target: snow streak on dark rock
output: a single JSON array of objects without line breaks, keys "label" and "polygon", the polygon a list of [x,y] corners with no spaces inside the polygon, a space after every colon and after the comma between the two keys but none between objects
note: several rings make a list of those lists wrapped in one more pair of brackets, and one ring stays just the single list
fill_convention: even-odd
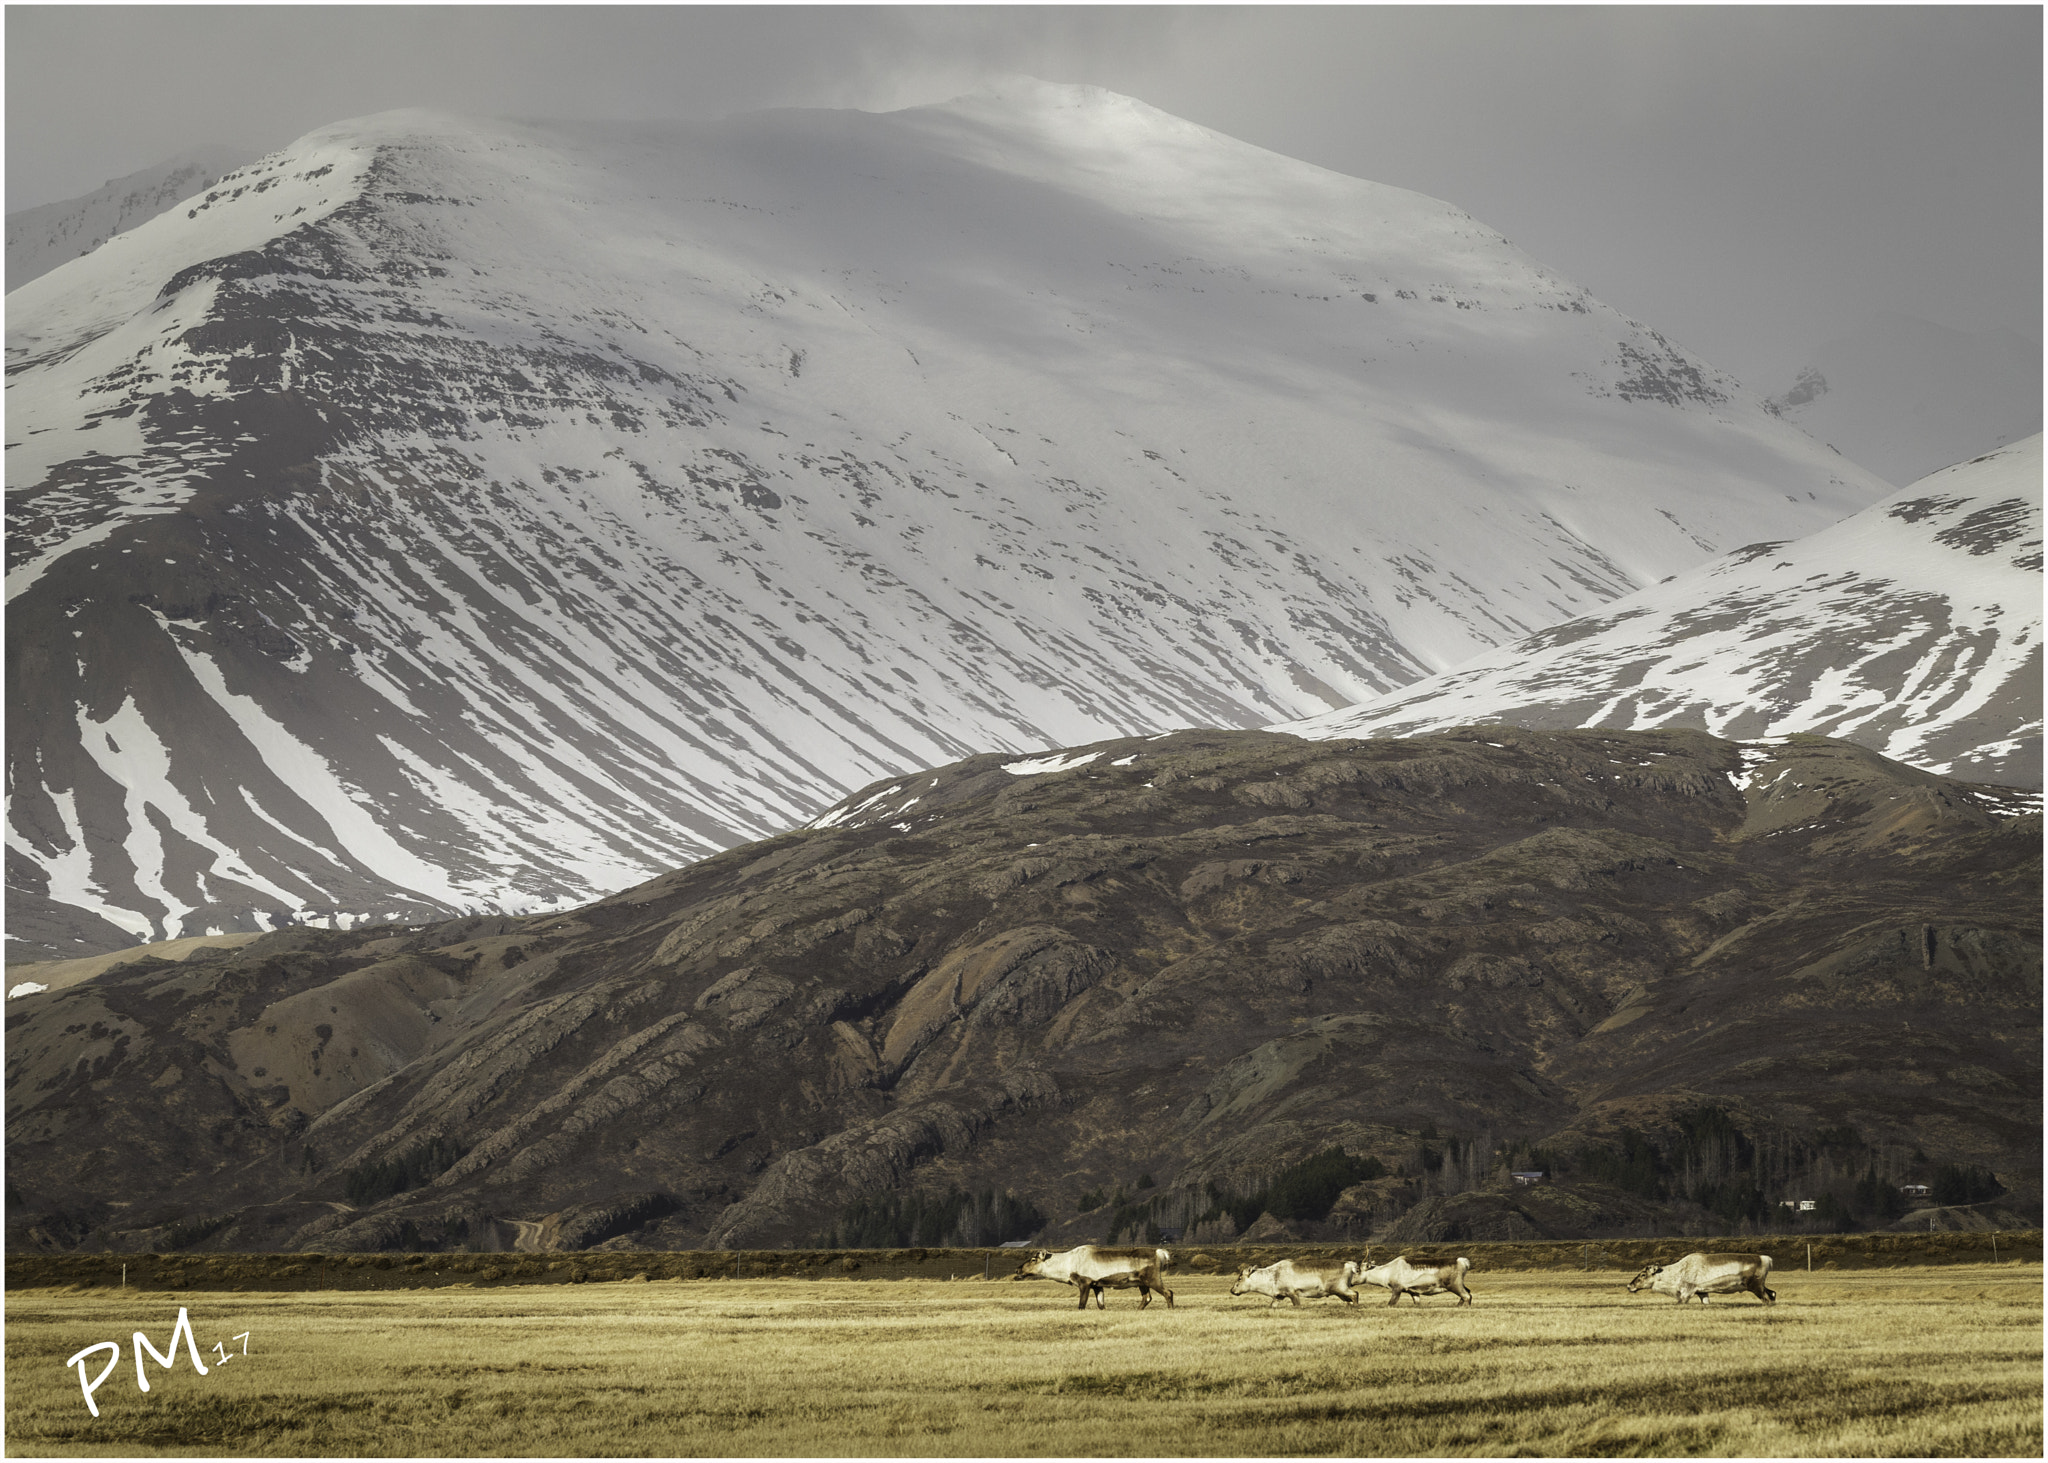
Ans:
[{"label": "snow streak on dark rock", "polygon": [[1030,87],[897,114],[773,113],[708,127],[515,127],[404,112],[323,129],[9,295],[10,936],[55,955],[170,934],[562,906],[800,821],[873,778],[994,748],[1019,751],[1186,725],[1251,726],[1356,702],[1597,606],[1759,533],[1795,537],[1866,503],[1882,489],[1447,204],[1295,164],[1090,88]]}]

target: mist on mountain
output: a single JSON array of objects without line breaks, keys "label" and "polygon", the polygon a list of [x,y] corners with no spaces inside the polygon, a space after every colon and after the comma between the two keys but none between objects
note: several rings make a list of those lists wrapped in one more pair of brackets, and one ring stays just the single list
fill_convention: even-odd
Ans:
[{"label": "mist on mountain", "polygon": [[1250,727],[1357,703],[1609,602],[1747,541],[1809,534],[1879,497],[1884,489],[1653,329],[1613,312],[1450,204],[1293,162],[1096,88],[1023,84],[899,113],[773,111],[714,124],[515,125],[407,111],[328,126],[9,294],[9,938],[18,955],[77,956],[170,936],[561,908],[801,821],[872,778],[998,748],[1025,751],[1188,725]]}]

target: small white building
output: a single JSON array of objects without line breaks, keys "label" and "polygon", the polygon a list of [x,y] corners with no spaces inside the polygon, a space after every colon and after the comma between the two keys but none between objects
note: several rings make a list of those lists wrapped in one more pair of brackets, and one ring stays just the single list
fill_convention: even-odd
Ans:
[{"label": "small white building", "polygon": [[1923,1184],[1901,1184],[1900,1191],[1903,1196],[1914,1198],[1927,1198],[1930,1194],[1930,1186]]},{"label": "small white building", "polygon": [[1780,1202],[1779,1207],[1790,1209],[1800,1213],[1811,1212],[1816,1209],[1817,1201],[1812,1199],[1787,1199]]},{"label": "small white building", "polygon": [[1537,1184],[1543,1181],[1546,1176],[1546,1171],[1521,1171],[1510,1174],[1515,1183],[1520,1186],[1527,1186]]}]

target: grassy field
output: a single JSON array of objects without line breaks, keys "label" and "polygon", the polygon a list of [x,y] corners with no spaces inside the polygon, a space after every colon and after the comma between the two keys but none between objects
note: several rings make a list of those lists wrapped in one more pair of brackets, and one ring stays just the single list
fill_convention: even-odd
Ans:
[{"label": "grassy field", "polygon": [[[1476,1306],[1312,1303],[1298,1311],[1228,1296],[1228,1277],[1174,1276],[1179,1308],[1139,1311],[1131,1292],[1113,1293],[1108,1312],[1077,1313],[1066,1287],[1005,1281],[695,1280],[368,1293],[179,1293],[96,1289],[12,1291],[7,1312],[6,1443],[10,1455],[949,1455],[1436,1454],[2041,1455],[2042,1266],[2012,1264],[1777,1274],[1778,1306],[1738,1297],[1683,1309],[1665,1297],[1627,1295],[1625,1272],[1473,1273]],[[199,1377],[185,1352],[139,1394],[129,1336],[140,1327],[162,1349],[184,1304],[212,1371]],[[110,1339],[123,1342],[121,1364],[96,1391],[101,1416],[88,1416],[71,1353]]]}]

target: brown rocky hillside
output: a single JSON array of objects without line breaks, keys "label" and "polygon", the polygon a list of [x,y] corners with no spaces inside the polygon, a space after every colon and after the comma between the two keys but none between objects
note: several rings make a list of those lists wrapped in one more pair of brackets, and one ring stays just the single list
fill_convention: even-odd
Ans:
[{"label": "brown rocky hillside", "polygon": [[144,958],[71,987],[7,1003],[9,1241],[43,1248],[361,1250],[383,1248],[771,1247],[815,1237],[857,1200],[948,1189],[1010,1191],[1044,1213],[1048,1235],[1079,1235],[1078,1196],[1155,1176],[1158,1194],[1249,1190],[1285,1164],[1337,1144],[1401,1170],[1425,1130],[1575,1150],[1715,1104],[1749,1134],[1837,1132],[1994,1171],[2012,1195],[2039,1195],[2041,821],[2005,791],[1944,780],[1819,737],[1741,746],[1697,733],[1537,732],[1491,727],[1403,740],[1310,742],[1279,734],[1202,732],[1111,742],[1034,765],[994,754],[873,786],[809,829],[729,851],[568,915],[353,932],[289,930],[175,963]]}]

